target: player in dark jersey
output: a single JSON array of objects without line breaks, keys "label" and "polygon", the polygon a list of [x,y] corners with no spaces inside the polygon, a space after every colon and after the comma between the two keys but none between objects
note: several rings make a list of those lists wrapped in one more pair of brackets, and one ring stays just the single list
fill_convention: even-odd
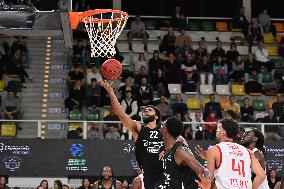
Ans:
[{"label": "player in dark jersey", "polygon": [[111,86],[105,81],[100,81],[101,86],[105,88],[109,95],[111,102],[112,107],[115,113],[125,127],[131,132],[132,132],[136,147],[135,152],[137,161],[139,165],[143,170],[144,174],[143,180],[145,185],[145,189],[153,189],[156,182],[161,178],[162,169],[162,163],[161,159],[159,155],[163,150],[163,142],[162,137],[160,131],[160,113],[159,109],[154,106],[148,106],[143,110],[142,115],[143,125],[131,119],[124,111],[116,97]]},{"label": "player in dark jersey", "polygon": [[199,175],[204,183],[207,181],[208,185],[204,188],[210,188],[211,184],[211,176],[210,172],[197,161],[191,152],[188,148],[183,142],[177,141],[177,139],[182,133],[184,128],[183,123],[179,120],[175,118],[169,118],[164,124],[161,130],[165,147],[166,152],[164,157],[163,168],[163,177],[161,181],[157,186],[157,188],[162,189],[185,189],[184,183],[191,179],[192,182],[195,182],[195,174]]},{"label": "player in dark jersey", "polygon": [[121,182],[116,180],[112,178],[113,174],[112,169],[108,166],[104,166],[101,172],[101,179],[98,181],[94,183],[94,189],[122,189],[122,185]]}]

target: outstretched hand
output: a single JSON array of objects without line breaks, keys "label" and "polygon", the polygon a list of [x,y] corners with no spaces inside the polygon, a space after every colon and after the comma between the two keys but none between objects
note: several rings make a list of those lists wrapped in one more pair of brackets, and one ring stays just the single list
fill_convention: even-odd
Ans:
[{"label": "outstretched hand", "polygon": [[198,156],[204,160],[207,160],[207,152],[198,145],[195,147],[195,152]]},{"label": "outstretched hand", "polygon": [[105,80],[101,80],[100,82],[99,80],[100,85],[109,93],[113,91],[113,89],[110,84],[106,81]]},{"label": "outstretched hand", "polygon": [[195,181],[198,185],[200,188],[205,189],[210,189],[211,187],[211,183],[212,183],[211,179],[205,178],[204,175],[199,175],[200,180],[195,180]]}]

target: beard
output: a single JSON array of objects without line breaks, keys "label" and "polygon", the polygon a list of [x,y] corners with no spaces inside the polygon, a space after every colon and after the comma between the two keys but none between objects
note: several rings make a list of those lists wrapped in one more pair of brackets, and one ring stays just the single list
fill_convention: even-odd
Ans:
[{"label": "beard", "polygon": [[152,116],[147,116],[142,118],[142,119],[145,125],[146,124],[147,124],[154,121],[155,119],[155,115],[150,115]]},{"label": "beard", "polygon": [[248,141],[243,140],[243,141],[240,142],[241,145],[247,148],[250,144],[252,142]]}]

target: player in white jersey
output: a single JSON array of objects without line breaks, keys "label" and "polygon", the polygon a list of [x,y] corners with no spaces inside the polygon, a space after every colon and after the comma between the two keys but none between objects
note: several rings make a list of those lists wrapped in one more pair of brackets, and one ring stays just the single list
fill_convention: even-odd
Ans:
[{"label": "player in white jersey", "polygon": [[[207,153],[207,161],[209,171],[214,174],[215,180],[215,184],[218,189],[257,189],[260,184],[264,181],[265,177],[265,173],[261,166],[257,160],[251,152],[244,147],[238,144],[233,142],[233,139],[237,137],[239,132],[239,127],[238,123],[232,120],[228,120],[224,119],[218,126],[216,134],[216,137],[219,142],[217,145],[210,147]],[[252,184],[251,180],[251,172],[253,172],[256,176]],[[204,189],[204,183],[200,182],[199,181],[199,186]]]},{"label": "player in white jersey", "polygon": [[[251,151],[259,162],[263,169],[266,170],[265,154],[264,143],[264,136],[260,131],[255,128],[245,131],[242,137],[242,139],[240,143],[242,145]],[[265,179],[258,188],[259,189],[269,189],[267,178],[265,178]]]}]

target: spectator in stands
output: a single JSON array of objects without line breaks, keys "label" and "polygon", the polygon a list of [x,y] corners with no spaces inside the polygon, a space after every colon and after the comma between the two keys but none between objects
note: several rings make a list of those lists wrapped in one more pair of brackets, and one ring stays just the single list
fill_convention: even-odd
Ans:
[{"label": "spectator in stands", "polygon": [[283,60],[284,58],[284,37],[282,37],[279,44],[278,52],[281,57],[282,55]]},{"label": "spectator in stands", "polygon": [[241,29],[245,37],[247,37],[248,33],[248,29],[249,23],[245,15],[244,16],[245,11],[245,7],[241,7],[240,10],[236,16],[234,17],[233,22],[233,27],[239,29]]},{"label": "spectator in stands", "polygon": [[278,184],[276,183],[282,180],[278,177],[277,178],[277,173],[275,169],[271,169],[269,172],[268,178],[267,181],[268,179],[268,184],[270,189],[275,189],[275,185]]},{"label": "spectator in stands", "polygon": [[283,96],[281,94],[277,94],[276,99],[278,100],[272,104],[272,108],[275,114],[276,115],[274,116],[279,118],[283,116],[284,112],[284,105]]},{"label": "spectator in stands", "polygon": [[10,52],[10,47],[9,43],[5,38],[4,36],[0,35],[0,57],[2,61],[7,62],[8,58],[9,59],[10,54],[9,50]]},{"label": "spectator in stands", "polygon": [[212,50],[210,57],[211,62],[212,61],[216,61],[218,56],[223,57],[221,58],[225,58],[226,54],[225,55],[225,51],[222,46],[222,42],[219,40],[218,40],[216,45],[218,46],[216,48]]},{"label": "spectator in stands", "polygon": [[119,88],[119,92],[121,95],[121,99],[126,98],[126,91],[131,91],[133,96],[135,92],[135,88],[132,84],[132,79],[131,77],[127,77],[126,79],[125,77],[124,84],[124,85]]},{"label": "spectator in stands", "polygon": [[219,119],[223,118],[222,117],[221,108],[220,103],[216,102],[215,99],[215,94],[210,94],[209,99],[210,101],[205,104],[204,113],[204,120],[206,120],[209,116],[210,113],[213,109],[216,113],[216,117]]},{"label": "spectator in stands", "polygon": [[176,59],[175,55],[172,53],[171,52],[168,56],[168,60],[165,63],[165,76],[168,84],[169,83],[181,83],[181,65]]},{"label": "spectator in stands", "polygon": [[61,181],[59,180],[55,180],[54,183],[54,189],[63,189],[63,187],[61,186],[63,186]]},{"label": "spectator in stands", "polygon": [[138,61],[134,63],[136,64],[135,65],[134,67],[135,73],[139,73],[142,66],[144,66],[146,68],[146,72],[148,72],[148,62],[146,61],[144,53],[139,53]]},{"label": "spectator in stands", "polygon": [[[217,124],[211,123],[207,123],[206,125],[205,123],[205,128],[204,139],[207,140],[215,140],[216,136]],[[214,110],[211,110],[209,114],[209,117],[206,118],[206,122],[217,122],[218,120],[216,113]]]},{"label": "spectator in stands", "polygon": [[191,126],[189,125],[184,125],[184,129],[182,135],[183,138],[188,141],[188,140],[192,140],[193,139],[192,130]]},{"label": "spectator in stands", "polygon": [[[119,120],[114,111],[112,108],[113,107],[110,107],[109,112],[109,114],[108,115],[104,117],[103,121],[119,121]],[[110,127],[117,128],[115,129],[120,130],[120,124],[118,123],[105,123],[104,126],[104,133],[107,133],[109,131]]]},{"label": "spectator in stands", "polygon": [[70,111],[74,108],[82,108],[83,103],[86,98],[86,95],[84,87],[83,88],[81,80],[77,80],[74,85],[70,90],[69,93],[69,97],[66,99],[65,104],[66,108],[70,109],[68,110]]},{"label": "spectator in stands", "polygon": [[181,66],[181,70],[182,69],[184,73],[189,72],[193,72],[194,76],[192,76],[196,79],[197,79],[196,76],[196,74],[195,74],[197,70],[196,62],[195,58],[195,54],[187,53],[185,57],[185,62],[184,60]]},{"label": "spectator in stands", "polygon": [[264,37],[263,39],[263,29],[261,25],[259,24],[258,23],[256,18],[252,18],[251,25],[249,27],[249,37],[248,35],[249,39],[249,52],[251,52],[251,48],[252,48],[254,42],[256,41],[258,42],[263,41]]},{"label": "spectator in stands", "polygon": [[93,64],[91,71],[92,72],[87,72],[87,84],[91,84],[91,80],[92,78],[96,78],[97,82],[98,81],[102,80],[102,75],[100,73],[99,68],[98,68],[94,65]]},{"label": "spectator in stands", "polygon": [[153,90],[157,92],[158,94],[158,96],[165,95],[166,97],[170,97],[170,94],[169,93],[167,84],[166,79],[164,75],[164,73],[162,69],[158,69],[156,73],[152,76],[151,84],[153,88]]},{"label": "spectator in stands", "polygon": [[75,45],[73,47],[73,54],[72,63],[75,65],[82,65],[84,60],[83,59],[84,57],[84,53],[85,47],[83,43],[83,40],[81,39],[79,39]]},{"label": "spectator in stands", "polygon": [[[280,140],[283,138],[278,135],[279,129],[277,125],[265,125],[265,131],[266,137],[267,139]],[[261,122],[264,123],[278,123],[278,121],[276,117],[275,116],[274,110],[273,109],[269,109],[268,111],[268,115],[263,118],[262,118]]]},{"label": "spectator in stands", "polygon": [[17,50],[20,50],[21,55],[23,58],[24,60],[23,61],[26,65],[28,62],[28,49],[26,44],[23,40],[23,37],[22,36],[18,36],[14,38],[16,38],[16,41],[12,43],[11,47],[11,51],[10,52],[11,56],[14,56]]},{"label": "spectator in stands", "polygon": [[213,65],[213,73],[216,80],[216,83],[219,84],[226,84],[227,82],[228,67],[227,66],[225,62],[221,56],[217,56],[217,58]]},{"label": "spectator in stands", "polygon": [[104,138],[103,129],[101,124],[91,123],[91,126],[89,130],[88,129],[87,137],[88,139],[97,140],[97,139],[99,140],[103,140]]},{"label": "spectator in stands", "polygon": [[70,89],[78,79],[79,80],[83,83],[84,83],[84,76],[83,69],[78,65],[74,65],[70,72],[68,73],[67,84]]},{"label": "spectator in stands", "polygon": [[146,68],[145,66],[141,66],[140,71],[138,74],[137,73],[134,79],[135,84],[138,85],[141,83],[142,78],[147,78],[148,81],[151,81],[151,79],[147,71],[146,72]]},{"label": "spectator in stands", "polygon": [[262,12],[258,16],[258,20],[259,24],[263,27],[264,32],[268,33],[271,32],[272,32],[273,37],[275,38],[276,36],[276,30],[275,26],[271,24],[271,18],[269,14],[268,15],[268,11],[265,7]]},{"label": "spectator in stands", "polygon": [[150,84],[149,86],[148,79],[146,77],[142,77],[141,80],[140,85],[137,87],[136,94],[137,99],[139,106],[144,106],[151,105],[153,102],[153,90],[151,86]]},{"label": "spectator in stands", "polygon": [[76,3],[74,7],[74,10],[77,12],[83,12],[89,10],[90,10],[90,4],[89,0],[79,0],[77,1],[76,2]]},{"label": "spectator in stands", "polygon": [[100,107],[101,105],[100,103],[101,99],[100,101],[101,93],[101,88],[99,84],[96,79],[97,78],[92,78],[91,81],[91,85],[87,85],[86,90],[87,106],[89,107],[91,105],[95,105],[96,107]]},{"label": "spectator in stands", "polygon": [[228,68],[228,72],[232,72],[233,70],[233,65],[234,63],[240,55],[238,51],[237,50],[236,43],[231,43],[230,46],[230,51],[229,49],[226,53],[226,61]]},{"label": "spectator in stands", "polygon": [[168,29],[168,33],[165,35],[164,35],[161,43],[159,47],[159,51],[162,52],[171,53],[169,52],[174,52],[175,48],[175,43],[176,37],[175,35],[172,27],[169,27]]},{"label": "spectator in stands", "polygon": [[197,81],[193,76],[193,71],[187,71],[189,72],[185,72],[185,78],[183,79],[182,86],[182,91],[183,93],[188,92],[196,92],[197,90]]},{"label": "spectator in stands", "polygon": [[200,81],[201,85],[205,85],[205,81],[207,80],[208,81],[208,85],[212,85],[213,81],[213,73],[212,75],[213,69],[212,64],[209,62],[208,57],[209,56],[205,55],[202,57],[202,61],[197,63],[197,70],[200,77]]},{"label": "spectator in stands", "polygon": [[43,180],[41,181],[39,186],[43,187],[45,189],[49,189],[48,185],[48,181],[47,180]]},{"label": "spectator in stands", "polygon": [[63,184],[62,187],[62,189],[70,189],[70,188],[67,184]]},{"label": "spectator in stands", "polygon": [[182,95],[180,94],[176,94],[175,99],[176,100],[174,104],[171,105],[171,109],[172,109],[174,114],[177,113],[181,114],[182,118],[184,115],[185,114],[186,114],[188,110],[187,105],[183,102]]},{"label": "spectator in stands", "polygon": [[165,121],[168,117],[172,116],[172,110],[170,106],[167,102],[167,100],[166,96],[162,95],[161,94],[160,99],[158,104],[156,104],[156,107],[160,110],[162,118],[162,121]]},{"label": "spectator in stands", "polygon": [[230,110],[232,110],[234,113],[239,115],[240,113],[240,108],[239,104],[236,103],[236,99],[235,96],[231,95],[229,98],[229,104],[225,107],[224,111],[226,112]]},{"label": "spectator in stands", "polygon": [[11,63],[15,65],[19,65],[23,68],[26,68],[26,65],[24,64],[22,55],[21,50],[17,49],[14,54],[15,55],[11,56]]},{"label": "spectator in stands", "polygon": [[194,54],[195,52],[195,56],[197,60],[197,61],[201,61],[203,56],[205,55],[208,56],[208,53],[206,48],[205,47],[204,42],[205,41],[202,40],[198,41],[198,47],[195,51]]},{"label": "spectator in stands", "polygon": [[83,132],[82,128],[80,127],[79,127],[74,130],[69,131],[67,134],[67,139],[81,139],[82,138],[81,135]]},{"label": "spectator in stands", "polygon": [[[203,140],[204,136],[203,131],[204,133],[204,121],[203,121],[201,112],[195,112],[194,118],[192,120],[193,123],[191,125],[192,127],[192,131],[193,139],[198,140]],[[197,123],[194,123],[195,122]]]},{"label": "spectator in stands", "polygon": [[183,47],[177,48],[175,51],[176,56],[177,56],[179,61],[183,61],[185,56],[189,53],[192,54],[194,53],[194,51],[191,47],[190,45],[191,45],[189,41],[187,40],[185,40],[184,43]]},{"label": "spectator in stands", "polygon": [[133,99],[132,91],[127,90],[126,93],[126,97],[122,99],[121,104],[122,107],[124,111],[127,114],[134,120],[135,120],[139,121],[140,119],[138,115],[138,113],[139,109],[137,100]]},{"label": "spectator in stands", "polygon": [[9,187],[7,185],[6,178],[4,176],[0,176],[0,188],[3,189],[9,189]]},{"label": "spectator in stands", "polygon": [[120,140],[120,133],[119,133],[117,128],[111,126],[110,128],[109,126],[109,130],[106,134],[105,137],[105,139],[114,140]]},{"label": "spectator in stands", "polygon": [[254,114],[254,110],[250,104],[250,99],[247,97],[246,96],[243,100],[243,106],[241,108],[241,121],[244,122],[254,122],[254,117],[253,119]]},{"label": "spectator in stands", "polygon": [[242,82],[244,78],[244,63],[241,56],[239,55],[233,63],[233,68],[231,72],[229,73],[229,77],[231,81],[236,82]]},{"label": "spectator in stands", "polygon": [[182,121],[182,117],[180,113],[177,112],[173,114],[173,117],[181,121]]},{"label": "spectator in stands", "polygon": [[9,90],[8,92],[7,90],[7,95],[3,100],[1,105],[2,109],[3,116],[1,117],[4,119],[17,119],[19,116],[21,108],[21,104],[19,99],[15,94],[14,92]]},{"label": "spectator in stands", "polygon": [[125,179],[122,183],[122,189],[130,189],[130,186],[128,181],[126,180]]},{"label": "spectator in stands", "polygon": [[154,75],[157,71],[159,69],[163,70],[164,72],[165,68],[165,65],[163,61],[159,56],[159,51],[157,50],[155,50],[153,54],[153,56],[149,61],[149,73],[150,75]]},{"label": "spectator in stands", "polygon": [[133,38],[142,38],[144,43],[144,50],[147,50],[148,37],[145,28],[145,24],[141,21],[140,16],[137,15],[134,21],[132,21],[129,33],[128,32],[128,37],[129,49],[132,50],[132,42]]},{"label": "spectator in stands", "polygon": [[262,80],[263,75],[260,71],[260,66],[259,62],[256,61],[253,54],[251,53],[249,53],[248,58],[244,65],[245,75],[244,73],[245,79],[245,83],[246,83],[251,79],[257,80],[259,84],[260,83],[262,82]]},{"label": "spectator in stands", "polygon": [[120,62],[121,63],[123,63],[124,59],[125,58],[121,55],[119,50],[115,44],[114,48],[115,47],[116,54],[115,52],[114,58]]},{"label": "spectator in stands", "polygon": [[171,24],[173,28],[178,29],[185,28],[186,26],[186,20],[185,16],[181,13],[181,8],[180,6],[176,6],[175,8],[175,12],[172,17],[172,21]]},{"label": "spectator in stands", "polygon": [[190,35],[189,37],[186,33],[186,31],[183,27],[181,30],[180,28],[180,35],[177,36],[175,42],[175,47],[178,48],[183,48],[186,43],[190,44],[189,45],[189,47],[192,41],[190,37]]},{"label": "spectator in stands", "polygon": [[267,71],[270,72],[271,72],[274,66],[274,64],[269,60],[268,56],[268,52],[266,48],[265,49],[263,41],[260,41],[257,49],[255,53],[256,61],[258,61],[260,64],[260,66],[266,68]]}]

